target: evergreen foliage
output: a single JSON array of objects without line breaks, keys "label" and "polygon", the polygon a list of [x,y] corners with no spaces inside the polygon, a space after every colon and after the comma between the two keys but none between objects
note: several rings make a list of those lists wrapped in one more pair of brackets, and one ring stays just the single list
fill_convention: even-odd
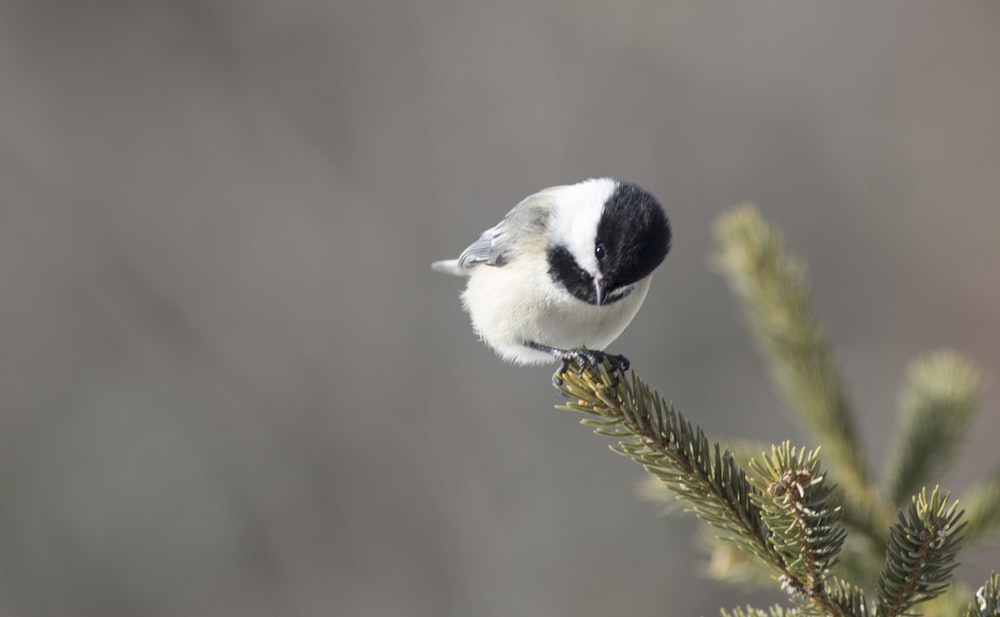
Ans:
[{"label": "evergreen foliage", "polygon": [[878,616],[889,617],[904,614],[914,605],[936,597],[947,589],[951,573],[958,564],[956,559],[964,525],[957,524],[964,512],[958,509],[957,502],[950,502],[950,494],[941,495],[936,486],[929,497],[925,488],[913,498],[910,505],[899,512],[899,520],[891,527],[889,544],[882,572],[877,582],[878,602]]},{"label": "evergreen foliage", "polygon": [[768,228],[755,209],[746,205],[722,217],[715,228],[720,250],[715,261],[741,302],[779,390],[792,412],[823,446],[825,470],[818,450],[808,450],[785,443],[767,448],[740,442],[728,449],[713,441],[633,372],[621,373],[607,362],[597,365],[570,363],[557,372],[556,387],[569,401],[558,407],[583,413],[581,422],[615,441],[611,449],[643,466],[660,489],[644,483],[643,492],[666,504],[663,488],[714,529],[709,573],[719,580],[752,584],[775,582],[787,593],[790,604],[762,610],[746,606],[721,613],[726,617],[745,617],[957,615],[967,603],[967,617],[1000,616],[996,573],[972,598],[950,582],[961,546],[984,539],[1000,528],[1000,467],[970,489],[960,503],[938,488],[935,480],[950,468],[979,408],[980,374],[972,362],[952,352],[939,352],[914,362],[901,398],[899,439],[884,465],[885,491],[880,491],[862,447],[848,390],[836,367],[831,344],[811,306],[803,268],[786,255],[780,235]]}]

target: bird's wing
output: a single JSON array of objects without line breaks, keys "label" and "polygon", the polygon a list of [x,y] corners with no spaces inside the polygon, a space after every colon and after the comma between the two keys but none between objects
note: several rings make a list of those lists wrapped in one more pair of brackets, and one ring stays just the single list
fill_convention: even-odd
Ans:
[{"label": "bird's wing", "polygon": [[509,243],[509,233],[505,229],[505,224],[508,219],[506,218],[500,223],[483,232],[478,239],[464,250],[458,258],[458,265],[462,268],[471,268],[480,264],[497,265],[498,261],[502,264],[503,260],[503,255]]},{"label": "bird's wing", "polygon": [[533,233],[541,239],[548,216],[548,209],[544,208],[542,200],[545,196],[544,191],[526,198],[512,209],[501,222],[483,232],[480,237],[463,251],[457,260],[449,260],[436,262],[431,266],[437,270],[457,275],[468,275],[471,269],[479,265],[502,266],[511,258],[519,240],[527,234]]}]

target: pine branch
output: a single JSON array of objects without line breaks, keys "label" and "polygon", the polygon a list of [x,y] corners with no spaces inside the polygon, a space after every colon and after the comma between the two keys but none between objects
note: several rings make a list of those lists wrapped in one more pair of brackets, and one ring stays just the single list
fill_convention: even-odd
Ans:
[{"label": "pine branch", "polygon": [[[942,614],[957,614],[956,601],[969,593],[949,584],[963,537],[976,539],[1000,527],[1000,468],[966,494],[968,517],[946,493],[924,489],[899,511],[896,523],[871,478],[854,422],[845,383],[836,369],[831,346],[812,309],[801,267],[785,255],[780,235],[770,231],[753,208],[746,207],[720,218],[716,231],[720,246],[717,262],[741,301],[780,391],[793,411],[822,444],[829,459],[829,478],[841,482],[838,490],[820,467],[818,450],[808,451],[783,443],[756,459],[747,458],[745,444],[733,445],[737,455],[708,440],[702,429],[686,419],[636,375],[613,370],[608,362],[595,366],[572,363],[557,371],[557,389],[570,401],[558,408],[584,413],[582,423],[617,441],[611,449],[643,466],[653,480],[673,493],[670,498],[646,481],[641,489],[655,502],[672,505],[678,500],[721,533],[707,541],[714,550],[709,574],[720,580],[758,582],[777,579],[795,606],[763,610],[747,607],[722,612],[723,617],[896,617],[912,614],[915,605]],[[980,375],[974,365],[955,354],[938,353],[914,364],[902,399],[904,414],[902,437],[889,463],[891,496],[897,502],[951,464],[978,405]],[[995,574],[978,593],[967,617],[1000,617],[999,581]],[[856,580],[874,581],[877,600],[869,604],[861,587],[841,577],[846,573]],[[885,556],[880,570],[872,549]],[[737,461],[749,461],[747,475]],[[845,526],[859,532],[848,539]]]},{"label": "pine branch", "polygon": [[589,416],[580,422],[593,428],[594,432],[619,440],[612,450],[637,462],[690,505],[691,510],[699,517],[725,532],[728,539],[783,572],[783,561],[768,542],[758,509],[752,505],[750,495],[755,491],[727,451],[723,453],[717,444],[710,444],[702,429],[693,425],[632,372],[631,382],[619,373],[609,374],[610,367],[606,361],[602,366],[581,368],[577,362],[565,367],[556,374],[561,383],[556,388],[572,402],[557,408],[581,412]]},{"label": "pine branch", "polygon": [[[712,579],[732,585],[749,588],[766,586],[774,580],[772,570],[759,560],[755,559],[714,535],[709,527],[705,529],[699,540],[709,555],[709,560],[705,568],[705,574]],[[758,442],[738,439],[726,439],[727,447],[733,454],[738,464],[750,466],[752,460],[772,447]],[[654,478],[650,477],[648,481],[642,483],[640,494],[645,498],[660,505],[662,510],[668,513],[672,511],[665,503],[669,498],[671,504],[679,503],[671,492]]]},{"label": "pine branch", "polygon": [[844,381],[836,369],[831,346],[813,310],[804,278],[804,268],[786,255],[780,234],[770,229],[753,206],[744,206],[719,218],[715,228],[718,246],[715,262],[742,304],[755,337],[770,364],[771,373],[790,409],[813,433],[823,445],[832,474],[842,487],[845,503],[844,520],[881,544],[889,521],[872,483]]},{"label": "pine branch", "polygon": [[978,409],[980,384],[980,373],[973,363],[954,353],[944,351],[913,361],[908,372],[908,382],[902,394],[902,417],[901,438],[887,464],[885,477],[891,481],[888,493],[894,504],[901,505],[932,478],[939,477],[951,466],[963,438],[971,424]]},{"label": "pine branch", "polygon": [[801,592],[812,598],[819,598],[822,603],[827,601],[826,578],[836,563],[847,532],[839,524],[841,509],[831,499],[833,489],[825,483],[825,476],[819,465],[819,450],[808,452],[785,443],[775,446],[759,460],[752,460],[749,467],[758,474],[751,477],[751,482],[759,491],[751,496],[761,510],[761,517],[772,534],[771,543],[784,559],[787,571],[802,585]]},{"label": "pine branch", "polygon": [[[640,497],[656,505],[658,510],[666,515],[672,514],[684,508],[683,504],[674,493],[654,476],[646,476],[637,487],[637,492]],[[727,439],[720,445],[731,454],[738,466],[744,467],[756,456],[771,447],[763,443],[740,439]]]},{"label": "pine branch", "polygon": [[1000,617],[1000,574],[993,572],[990,577],[982,587],[976,593],[974,602],[970,603],[966,616],[969,617]]},{"label": "pine branch", "polygon": [[[838,579],[830,579],[831,602],[837,607],[837,612],[832,614],[843,614],[858,617],[867,617],[871,614],[864,595],[859,588]],[[797,608],[787,608],[777,605],[770,607],[767,611],[748,606],[735,608],[731,611],[721,610],[722,617],[820,617],[831,614],[823,610],[819,605],[802,602]]]},{"label": "pine branch", "polygon": [[[728,452],[723,453],[718,444],[710,444],[702,429],[692,424],[632,372],[630,381],[621,372],[610,373],[610,363],[595,367],[573,363],[557,371],[556,388],[572,402],[556,407],[588,415],[580,421],[598,433],[618,440],[612,450],[635,461],[688,503],[693,513],[725,533],[725,539],[762,560],[776,572],[783,588],[811,614],[823,614],[838,617],[857,617],[852,596],[843,596],[841,585],[835,586],[836,594],[829,594],[823,584],[827,570],[835,563],[837,550],[843,539],[843,531],[835,524],[838,510],[827,503],[831,491],[824,484],[814,452],[800,461],[790,446],[776,451],[771,460],[784,477],[785,465],[794,476],[785,482],[788,494],[801,492],[802,497],[788,499],[792,513],[788,518],[794,521],[792,533],[770,527],[766,518],[782,524],[785,516],[761,510],[761,505],[783,501],[776,488],[770,496],[753,486]],[[804,559],[794,548],[807,553]],[[770,493],[773,483],[766,483]]]},{"label": "pine branch", "polygon": [[929,497],[925,488],[912,501],[908,507],[900,511],[898,522],[892,525],[884,566],[876,585],[878,600],[878,616],[893,617],[906,613],[912,606],[931,599],[946,591],[953,570],[958,564],[956,559],[965,525],[958,523],[963,514],[956,501],[949,504],[950,494],[943,495],[936,486]]},{"label": "pine branch", "polygon": [[851,615],[855,617],[868,617],[870,613],[869,607],[865,596],[861,588],[846,581],[835,577],[831,577],[828,583],[829,594],[832,602],[840,608],[841,614]]}]

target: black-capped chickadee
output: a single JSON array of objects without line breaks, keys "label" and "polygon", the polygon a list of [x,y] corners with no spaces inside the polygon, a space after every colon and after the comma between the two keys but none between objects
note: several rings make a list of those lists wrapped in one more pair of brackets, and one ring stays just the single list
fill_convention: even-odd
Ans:
[{"label": "black-capped chickadee", "polygon": [[[601,178],[545,189],[521,201],[498,223],[462,252],[458,259],[434,262],[432,269],[469,278],[461,299],[477,334],[502,358],[515,364],[536,364],[577,359],[593,361],[600,356],[580,350],[600,351],[616,340],[636,314],[647,293],[653,271],[662,263],[670,248],[671,230],[667,216],[655,198],[638,185],[611,178]],[[625,358],[615,357],[627,368]]]}]

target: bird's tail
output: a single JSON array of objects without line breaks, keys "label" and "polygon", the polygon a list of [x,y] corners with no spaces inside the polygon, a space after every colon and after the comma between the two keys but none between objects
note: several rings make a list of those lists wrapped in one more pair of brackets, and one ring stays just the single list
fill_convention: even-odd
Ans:
[{"label": "bird's tail", "polygon": [[431,267],[433,270],[457,276],[466,276],[469,274],[469,270],[460,266],[457,259],[432,262]]}]

